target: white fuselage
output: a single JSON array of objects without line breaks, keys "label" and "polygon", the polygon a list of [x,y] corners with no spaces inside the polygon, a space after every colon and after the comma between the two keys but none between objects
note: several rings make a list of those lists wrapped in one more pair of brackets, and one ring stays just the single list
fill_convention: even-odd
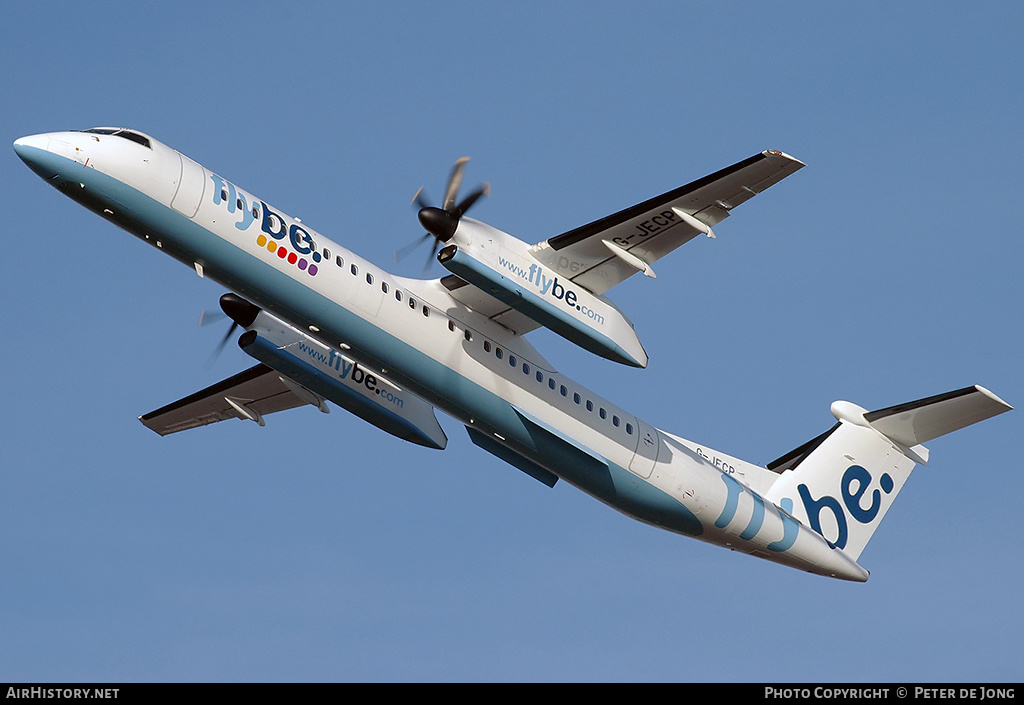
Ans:
[{"label": "white fuselage", "polygon": [[[808,571],[849,580],[866,580],[867,574],[856,562],[763,497],[777,476],[762,468],[662,432],[559,373],[524,339],[458,302],[440,282],[396,277],[150,137],[148,146],[121,136],[88,132],[64,132],[30,136],[14,143],[19,154],[38,174],[74,199],[217,282],[420,397],[466,425],[477,444],[503,451],[545,470],[641,521]],[[489,226],[465,218],[458,227],[488,230]]]}]

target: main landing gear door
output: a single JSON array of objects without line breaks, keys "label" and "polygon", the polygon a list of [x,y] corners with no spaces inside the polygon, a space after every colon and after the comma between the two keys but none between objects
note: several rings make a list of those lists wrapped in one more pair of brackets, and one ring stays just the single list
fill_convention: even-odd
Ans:
[{"label": "main landing gear door", "polygon": [[642,478],[649,478],[658,458],[659,448],[661,444],[657,429],[636,418],[637,426],[637,444],[634,455],[629,466],[630,471]]}]

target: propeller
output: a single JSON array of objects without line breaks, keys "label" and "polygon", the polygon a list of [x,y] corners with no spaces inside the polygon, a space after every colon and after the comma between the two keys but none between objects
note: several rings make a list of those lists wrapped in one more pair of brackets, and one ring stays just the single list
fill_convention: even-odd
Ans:
[{"label": "propeller", "polygon": [[247,326],[251,324],[259,312],[259,308],[234,294],[228,293],[219,298],[223,312],[205,310],[201,312],[199,323],[201,327],[218,323],[225,318],[230,317],[232,322],[226,333],[209,358],[208,365],[212,364],[221,354],[234,333],[241,325]]},{"label": "propeller", "polygon": [[458,195],[463,178],[464,169],[469,157],[463,157],[456,161],[452,168],[448,181],[443,202],[441,207],[432,206],[426,197],[422,186],[415,195],[411,203],[418,208],[418,220],[426,231],[425,235],[410,245],[395,252],[395,261],[401,259],[413,249],[429,239],[434,240],[428,260],[424,269],[426,271],[441,245],[448,242],[453,236],[461,218],[480,197],[489,195],[490,185],[485,182],[459,202]]},{"label": "propeller", "polygon": [[[206,365],[210,366],[214,363],[223,351],[239,324],[233,321],[224,336],[211,354],[209,359]],[[202,310],[199,323],[200,327],[204,327],[219,324],[223,319],[227,318],[226,314],[216,311]]]}]

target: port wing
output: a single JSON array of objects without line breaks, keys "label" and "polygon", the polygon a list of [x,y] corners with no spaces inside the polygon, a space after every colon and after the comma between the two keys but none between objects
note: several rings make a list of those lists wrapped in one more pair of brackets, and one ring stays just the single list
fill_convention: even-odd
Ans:
[{"label": "port wing", "polygon": [[324,411],[328,410],[323,399],[296,384],[287,382],[275,371],[263,364],[259,364],[225,380],[138,418],[144,425],[162,436],[233,418],[253,421],[262,426],[265,415],[309,404],[314,405]]},{"label": "port wing", "polygon": [[803,167],[803,163],[779,151],[767,150],[703,178],[593,222],[544,241],[531,248],[531,252],[538,261],[595,294],[601,294],[639,271],[652,276],[650,265],[700,234],[715,236],[711,228],[728,217],[732,209]]}]

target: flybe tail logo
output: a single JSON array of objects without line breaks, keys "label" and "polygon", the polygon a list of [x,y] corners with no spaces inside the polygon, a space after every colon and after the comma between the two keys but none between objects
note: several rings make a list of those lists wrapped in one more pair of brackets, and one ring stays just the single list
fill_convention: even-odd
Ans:
[{"label": "flybe tail logo", "polygon": [[839,531],[836,540],[830,543],[842,550],[846,545],[849,537],[847,517],[862,525],[869,525],[875,520],[881,510],[883,501],[882,492],[888,495],[893,492],[895,485],[893,478],[887,473],[883,473],[879,479],[879,487],[870,492],[870,503],[865,507],[862,502],[873,480],[872,476],[868,470],[858,465],[852,465],[845,472],[841,480],[841,491],[842,503],[834,497],[826,495],[818,499],[813,498],[806,484],[798,484],[798,491],[806,512],[811,528],[818,533],[823,535],[821,523],[821,512],[827,509],[833,516]]}]

